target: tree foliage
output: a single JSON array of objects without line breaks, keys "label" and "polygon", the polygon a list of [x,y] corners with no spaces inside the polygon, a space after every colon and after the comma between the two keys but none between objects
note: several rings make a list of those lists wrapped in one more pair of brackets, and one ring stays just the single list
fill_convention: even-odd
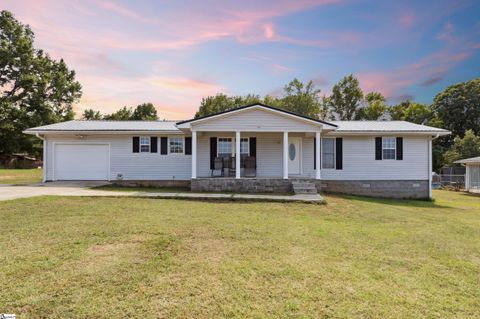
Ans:
[{"label": "tree foliage", "polygon": [[234,96],[228,96],[222,93],[216,95],[203,98],[198,111],[195,115],[196,118],[212,114],[229,110],[238,107],[257,103],[261,103],[279,108],[302,115],[314,118],[324,118],[325,116],[319,89],[317,89],[312,81],[304,83],[295,78],[283,88],[283,96],[279,98],[268,95],[262,98],[258,95]]},{"label": "tree foliage", "polygon": [[30,127],[54,123],[60,121],[72,119],[74,115],[72,108],[73,104],[81,98],[81,84],[75,80],[75,72],[68,69],[63,60],[56,61],[43,51],[34,48],[34,34],[28,25],[24,25],[14,18],[13,14],[7,11],[0,11],[0,18],[0,154],[5,155],[20,152],[27,152],[38,156],[41,148],[38,140],[21,132]]},{"label": "tree foliage", "polygon": [[112,120],[121,121],[138,120],[151,121],[158,120],[157,110],[152,103],[142,103],[144,104],[137,105],[134,109],[130,107],[125,106],[117,111],[110,114],[102,115],[101,112],[91,109],[87,109],[83,112],[82,119],[87,120]]},{"label": "tree foliage", "polygon": [[353,120],[359,117],[357,113],[362,103],[364,97],[357,78],[356,78],[351,74],[346,76],[332,87],[332,94],[325,100],[331,112],[331,118],[341,120]]},{"label": "tree foliage", "polygon": [[476,134],[480,134],[480,78],[476,78],[476,79],[452,85],[435,97],[432,106],[434,111],[442,122],[444,128],[450,130],[453,136],[458,136],[463,137],[467,130],[471,129]]},{"label": "tree foliage", "polygon": [[356,120],[378,120],[385,116],[387,110],[386,99],[381,93],[377,92],[369,92],[365,97],[364,106],[356,111]]},{"label": "tree foliage", "polygon": [[461,159],[473,157],[480,156],[480,136],[475,135],[474,131],[470,129],[465,132],[463,137],[458,136],[454,138],[453,145],[449,151],[445,152],[444,157],[445,163],[451,165],[456,161]]},{"label": "tree foliage", "polygon": [[441,127],[441,121],[439,120],[431,106],[425,104],[413,102],[408,100],[395,105],[393,105],[388,108],[388,112],[392,120],[402,120],[412,122],[418,124],[427,124],[430,126]]}]

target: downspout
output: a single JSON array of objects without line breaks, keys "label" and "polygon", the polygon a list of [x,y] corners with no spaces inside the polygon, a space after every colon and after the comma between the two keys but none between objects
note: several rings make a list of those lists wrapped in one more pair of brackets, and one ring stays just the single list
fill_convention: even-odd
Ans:
[{"label": "downspout", "polygon": [[428,185],[429,193],[429,198],[432,199],[432,178],[433,162],[432,164],[433,159],[432,152],[432,141],[436,139],[441,135],[439,134],[435,135],[437,136],[433,136],[429,139],[428,146],[428,179],[429,187]]},{"label": "downspout", "polygon": [[35,132],[35,136],[43,141],[43,174],[42,183],[45,183],[46,181],[46,171],[47,173],[46,164],[47,144],[47,142],[45,138],[43,137],[37,132],[36,134]]}]

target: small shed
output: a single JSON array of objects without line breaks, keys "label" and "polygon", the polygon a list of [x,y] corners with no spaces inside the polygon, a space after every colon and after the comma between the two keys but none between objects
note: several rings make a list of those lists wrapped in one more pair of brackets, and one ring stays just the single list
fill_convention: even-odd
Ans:
[{"label": "small shed", "polygon": [[465,190],[467,191],[480,193],[480,157],[469,158],[460,160],[455,162],[463,165],[466,167],[465,180]]}]

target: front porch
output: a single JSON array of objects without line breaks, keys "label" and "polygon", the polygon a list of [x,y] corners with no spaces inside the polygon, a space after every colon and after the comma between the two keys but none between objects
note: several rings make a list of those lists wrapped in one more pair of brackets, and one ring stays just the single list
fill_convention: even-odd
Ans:
[{"label": "front porch", "polygon": [[289,194],[294,192],[293,184],[298,183],[307,184],[313,184],[316,189],[316,193],[320,192],[321,188],[321,180],[309,178],[292,178],[286,179],[282,178],[260,177],[245,177],[241,178],[229,177],[208,177],[204,178],[191,179],[191,192],[222,192],[245,193],[278,193]]}]

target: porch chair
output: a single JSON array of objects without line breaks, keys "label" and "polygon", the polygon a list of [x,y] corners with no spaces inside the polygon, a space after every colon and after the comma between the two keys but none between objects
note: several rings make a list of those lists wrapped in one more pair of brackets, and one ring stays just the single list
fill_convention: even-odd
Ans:
[{"label": "porch chair", "polygon": [[214,160],[214,166],[211,173],[212,177],[219,177],[217,176],[223,177],[224,175],[224,170],[223,159],[220,157],[215,157]]},{"label": "porch chair", "polygon": [[244,176],[247,177],[256,177],[256,161],[255,157],[251,156],[247,156],[249,157],[246,157],[244,167]]}]

